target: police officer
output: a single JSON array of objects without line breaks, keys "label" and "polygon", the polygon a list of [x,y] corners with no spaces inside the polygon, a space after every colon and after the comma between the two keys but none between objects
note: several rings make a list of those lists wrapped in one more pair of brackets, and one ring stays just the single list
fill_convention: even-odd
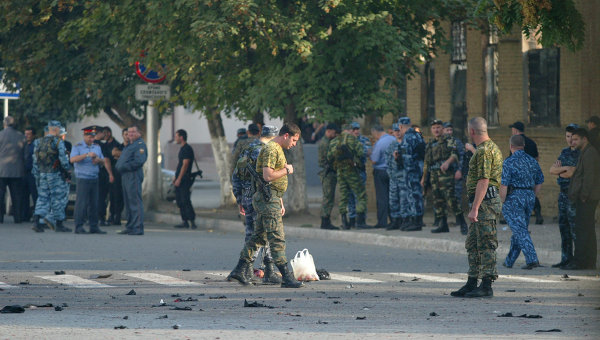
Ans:
[{"label": "police officer", "polygon": [[[469,164],[469,171],[466,183],[467,193],[469,197],[470,210],[468,217],[471,223],[465,243],[467,251],[469,267],[467,283],[457,291],[450,292],[452,297],[493,297],[492,282],[498,278],[496,263],[496,251],[498,244],[496,226],[496,219],[501,209],[501,201],[498,193],[502,174],[502,154],[498,147],[488,136],[486,120],[480,117],[475,117],[468,122],[468,132],[471,139],[478,147]],[[477,286],[478,277],[482,278],[481,286]]]},{"label": "police officer", "polygon": [[531,269],[540,266],[531,237],[528,230],[529,221],[535,202],[535,195],[539,194],[544,177],[537,161],[524,152],[525,141],[523,137],[517,134],[510,137],[510,148],[512,155],[505,160],[503,164],[500,194],[504,204],[502,210],[504,217],[512,231],[511,242],[509,252],[503,265],[511,269],[522,250],[527,264],[521,269]]},{"label": "police officer", "polygon": [[116,169],[121,173],[124,197],[124,201],[128,212],[128,220],[125,229],[119,232],[120,234],[137,235],[144,235],[142,191],[143,171],[143,166],[147,159],[147,146],[141,138],[141,134],[137,126],[130,126],[127,135],[129,143],[123,150],[116,164]]},{"label": "police officer", "polygon": [[337,125],[333,123],[329,123],[326,127],[325,134],[318,144],[318,163],[320,168],[319,175],[322,185],[323,198],[321,208],[321,229],[339,229],[339,228],[331,224],[330,216],[334,204],[335,194],[335,190],[337,183],[337,175],[333,167],[333,163],[329,162],[327,158],[327,154],[329,149],[330,143],[338,134],[338,129]]},{"label": "police officer", "polygon": [[33,167],[32,172],[36,180],[38,191],[38,197],[33,218],[34,222],[33,230],[37,232],[44,232],[44,224],[50,228],[58,232],[70,232],[71,230],[57,223],[57,221],[63,221],[65,211],[62,205],[62,201],[65,195],[68,195],[61,172],[67,172],[70,167],[66,152],[65,144],[58,136],[60,132],[61,124],[57,121],[53,120],[48,122],[48,135],[42,138],[37,139],[34,143],[33,162]]},{"label": "police officer", "polygon": [[[365,165],[367,158],[371,151],[372,147],[371,143],[368,137],[361,134],[360,131],[361,125],[357,122],[352,122],[350,125],[350,132],[361,142],[364,151],[364,155],[360,158],[360,162],[357,163],[360,177],[364,186],[366,186],[366,165]],[[356,225],[356,197],[351,193],[348,203],[348,213],[349,223],[352,228]],[[365,214],[367,212],[365,209]]]},{"label": "police officer", "polygon": [[73,147],[70,160],[74,165],[76,181],[76,193],[75,212],[74,216],[75,222],[75,234],[84,234],[88,233],[83,227],[86,216],[89,222],[90,229],[89,233],[94,234],[106,234],[106,232],[101,230],[98,225],[99,193],[99,182],[100,164],[104,163],[104,157],[100,145],[93,143],[97,132],[94,126],[90,126],[83,129],[84,139]]},{"label": "police officer", "polygon": [[[245,216],[245,242],[247,242],[254,232],[257,213],[252,204],[252,199],[257,190],[257,186],[256,179],[252,177],[247,168],[249,166],[256,168],[256,163],[261,149],[269,142],[276,137],[279,131],[276,127],[268,125],[264,125],[259,139],[253,139],[240,153],[240,157],[237,161],[232,178],[233,192],[238,204],[240,215]],[[276,273],[273,258],[268,243],[253,256],[254,263],[264,263],[264,273],[263,282],[269,284],[278,284],[282,281]],[[253,277],[252,271],[248,272],[247,277]],[[231,281],[231,277],[228,277],[228,281]]]},{"label": "police officer", "polygon": [[[254,255],[260,247],[266,246],[268,240],[274,262],[282,275],[281,288],[298,288],[304,285],[295,279],[293,273],[289,270],[285,253],[285,239],[282,218],[285,212],[282,198],[287,188],[288,176],[294,173],[292,164],[287,164],[283,149],[290,149],[296,145],[301,132],[298,126],[292,123],[286,123],[280,130],[279,135],[264,146],[260,151],[256,164],[256,171],[268,184],[268,188],[261,187],[253,196],[253,205],[257,213],[254,232],[242,250],[238,263],[228,277],[249,285],[250,279],[248,275]],[[270,197],[265,191],[270,191]]]},{"label": "police officer", "polygon": [[405,173],[401,158],[398,162],[398,147],[402,141],[402,139],[398,123],[394,123],[392,126],[392,133],[396,140],[391,143],[385,151],[385,155],[387,162],[386,170],[389,177],[389,211],[391,219],[391,222],[386,229],[389,230],[394,230],[399,229],[405,218],[401,213],[402,207],[407,205],[407,202],[402,198],[401,187],[405,181]]},{"label": "police officer", "polygon": [[424,206],[423,199],[423,190],[420,182],[423,175],[423,164],[426,144],[421,134],[411,126],[410,118],[405,116],[400,118],[398,122],[399,126],[399,133],[402,139],[399,148],[396,159],[401,161],[405,174],[404,181],[401,185],[401,193],[402,201],[407,203],[402,205],[402,209],[401,214],[405,222],[399,228],[404,231],[416,231],[421,230],[424,225],[423,222]]},{"label": "police officer", "polygon": [[447,221],[446,205],[449,204],[456,217],[456,222],[461,228],[461,233],[466,234],[468,228],[462,212],[457,203],[456,196],[454,190],[454,171],[452,171],[452,164],[459,161],[457,147],[454,139],[443,134],[443,122],[437,119],[432,121],[431,126],[431,131],[434,138],[427,144],[425,152],[424,167],[423,176],[421,182],[423,187],[428,173],[433,192],[435,216],[440,219],[440,226],[430,232],[434,233],[449,232]]},{"label": "police officer", "polygon": [[363,146],[354,135],[350,133],[351,127],[348,123],[341,134],[331,141],[327,156],[329,162],[334,164],[334,169],[336,170],[340,193],[339,210],[342,220],[342,228],[347,229],[351,228],[347,216],[347,206],[352,192],[357,198],[357,216],[356,227],[361,228],[369,228],[366,224],[366,209],[367,199],[365,187],[361,179],[357,163],[359,163],[364,154],[364,150]]},{"label": "police officer", "polygon": [[560,190],[558,197],[558,203],[559,219],[558,221],[561,238],[561,259],[559,263],[551,265],[556,268],[567,265],[572,260],[573,256],[574,229],[575,225],[576,211],[575,205],[568,197],[568,192],[570,181],[578,161],[579,156],[579,152],[572,140],[572,134],[579,126],[576,124],[570,124],[566,127],[565,134],[567,147],[562,150],[557,160],[550,169],[550,174],[558,176],[557,180]]},{"label": "police officer", "polygon": [[[64,186],[64,190],[65,194],[61,197],[61,209],[65,211],[65,220],[66,218],[66,209],[68,204],[69,198],[69,194],[72,177],[71,171],[66,171],[62,173],[61,179],[63,180],[62,185]],[[72,151],[72,144],[68,141],[66,139],[67,132],[65,128],[61,126],[59,136],[65,145],[66,153],[68,159],[69,159]],[[64,220],[57,220],[57,227],[63,228],[63,224]],[[70,230],[69,228],[64,228]]]}]

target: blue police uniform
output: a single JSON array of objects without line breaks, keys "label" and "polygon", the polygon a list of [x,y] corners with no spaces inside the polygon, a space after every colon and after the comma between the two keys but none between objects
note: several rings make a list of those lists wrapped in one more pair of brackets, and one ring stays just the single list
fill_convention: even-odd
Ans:
[{"label": "blue police uniform", "polygon": [[387,160],[387,166],[386,170],[389,177],[389,213],[392,219],[404,218],[407,216],[402,215],[403,208],[407,206],[406,196],[401,194],[401,188],[405,182],[405,172],[404,168],[394,157],[394,152],[398,150],[399,142],[395,139],[388,147],[385,152],[386,162]]},{"label": "blue police uniform", "polygon": [[[366,185],[366,169],[365,165],[368,153],[372,147],[371,143],[368,137],[361,135],[357,137],[363,146],[364,155],[360,159],[363,165],[363,169],[359,169],[359,176],[361,180],[363,185]],[[351,192],[349,197],[348,204],[348,217],[353,219],[357,217],[356,206],[356,199],[355,194]],[[356,121],[351,124],[352,129],[357,129],[361,127]]]},{"label": "blue police uniform", "polygon": [[[561,238],[561,263],[565,264],[571,260],[573,256],[574,229],[576,212],[575,205],[568,197],[568,191],[570,182],[570,178],[563,178],[558,176],[557,180],[560,190],[558,198],[559,220],[559,227]],[[563,166],[570,166],[575,167],[577,164],[580,153],[581,152],[577,149],[572,150],[569,146],[562,150],[560,155],[558,158]]]},{"label": "blue police uniform", "polygon": [[503,162],[503,166],[501,184],[508,187],[511,192],[507,196],[502,209],[503,214],[512,232],[510,249],[504,263],[508,267],[512,267],[522,250],[528,265],[538,263],[537,255],[532,240],[528,231],[528,227],[531,214],[535,204],[535,199],[534,186],[544,182],[544,176],[537,161],[522,150],[518,150]]},{"label": "blue police uniform", "polygon": [[423,157],[425,142],[422,136],[415,129],[411,128],[406,131],[400,144],[400,148],[402,156],[402,162],[405,173],[405,180],[401,188],[402,201],[407,203],[402,205],[402,217],[416,217],[423,216],[424,212],[423,191],[420,183],[423,172]]},{"label": "blue police uniform", "polygon": [[[76,179],[76,196],[74,217],[75,221],[75,233],[85,233],[83,227],[87,215],[90,227],[90,233],[102,233],[98,227],[99,207],[99,164],[93,164],[93,158],[89,156],[78,162],[74,162],[74,171]],[[84,141],[80,141],[73,146],[71,153],[71,157],[81,156],[90,153],[96,154],[97,158],[103,160],[104,158],[101,148],[98,144],[94,143],[87,145]]]},{"label": "blue police uniform", "polygon": [[124,148],[120,157],[115,166],[117,170],[121,173],[124,199],[128,214],[128,219],[124,233],[132,235],[143,235],[144,231],[143,216],[142,186],[143,176],[143,165],[147,159],[147,149],[146,145],[142,139],[138,138],[137,140],[133,141]]},{"label": "blue police uniform", "polygon": [[60,167],[65,171],[69,170],[70,166],[67,158],[65,144],[61,139],[55,136],[49,135],[34,141],[32,172],[35,178],[38,192],[34,215],[39,218],[38,224],[47,224],[55,229],[57,221],[65,221],[64,197],[68,194],[68,190],[64,184],[65,182],[60,172]]}]

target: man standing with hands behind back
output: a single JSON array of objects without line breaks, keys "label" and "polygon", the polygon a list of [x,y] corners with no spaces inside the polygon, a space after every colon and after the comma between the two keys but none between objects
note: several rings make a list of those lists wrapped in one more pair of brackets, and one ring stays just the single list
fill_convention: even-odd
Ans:
[{"label": "man standing with hands behind back", "polygon": [[195,223],[195,213],[191,201],[191,187],[193,184],[191,177],[192,162],[194,161],[194,152],[191,146],[187,142],[187,132],[182,129],[176,130],[175,139],[176,143],[182,146],[181,147],[178,156],[178,163],[173,184],[175,186],[176,202],[180,210],[180,214],[182,219],[182,224],[176,225],[175,228],[187,228],[196,229],[197,227]]}]

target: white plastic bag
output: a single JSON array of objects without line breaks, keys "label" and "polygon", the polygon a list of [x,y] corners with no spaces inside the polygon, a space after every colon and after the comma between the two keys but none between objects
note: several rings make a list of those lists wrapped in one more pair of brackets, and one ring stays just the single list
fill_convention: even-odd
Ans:
[{"label": "white plastic bag", "polygon": [[293,270],[294,277],[299,281],[320,281],[315,267],[314,261],[312,256],[307,249],[303,249],[302,251],[298,251],[295,256],[290,262]]}]

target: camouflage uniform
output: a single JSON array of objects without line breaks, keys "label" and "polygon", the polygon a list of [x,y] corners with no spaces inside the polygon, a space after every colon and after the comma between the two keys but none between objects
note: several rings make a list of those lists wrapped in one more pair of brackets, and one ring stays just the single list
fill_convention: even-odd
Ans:
[{"label": "camouflage uniform", "polygon": [[[478,211],[478,221],[471,223],[465,243],[468,256],[469,267],[468,276],[474,278],[488,278],[492,280],[497,279],[496,256],[496,250],[498,245],[496,225],[496,218],[500,214],[502,205],[499,195],[497,197],[483,200]],[[489,186],[499,187],[501,179],[503,161],[501,152],[495,143],[491,140],[486,140],[477,146],[476,152],[471,159],[469,163],[469,174],[466,181],[467,193],[471,202],[474,197],[477,183],[480,179],[489,179]]]},{"label": "camouflage uniform", "polygon": [[65,209],[69,190],[65,180],[61,175],[59,167],[68,172],[70,166],[67,158],[65,144],[59,137],[50,135],[34,140],[33,163],[32,174],[35,176],[38,193],[38,197],[36,202],[34,215],[39,216],[39,224],[45,224],[44,219],[48,221],[53,225],[56,225],[56,221],[61,221],[65,220]]},{"label": "camouflage uniform", "polygon": [[394,157],[394,152],[398,150],[399,142],[395,139],[388,147],[385,152],[385,157],[387,161],[387,166],[386,170],[389,177],[389,208],[390,216],[394,219],[408,216],[406,215],[402,215],[402,210],[407,210],[406,206],[408,205],[407,199],[407,195],[403,195],[402,188],[406,181],[406,173],[403,166]]},{"label": "camouflage uniform", "polygon": [[[366,167],[365,165],[367,156],[369,151],[372,147],[370,139],[368,137],[361,135],[357,137],[363,147],[364,156],[360,157],[360,161],[362,166],[359,170],[359,175],[364,187],[366,184]],[[357,214],[356,207],[356,198],[354,194],[355,193],[351,193],[349,198],[348,205],[348,218],[355,218]],[[365,212],[366,214],[366,207]]]},{"label": "camouflage uniform", "polygon": [[[347,206],[351,192],[357,197],[357,203],[356,210],[357,214],[364,214],[366,211],[366,206],[367,202],[365,186],[360,176],[360,170],[356,167],[356,163],[364,156],[364,147],[355,136],[343,131],[343,133],[331,141],[327,157],[329,162],[333,162],[337,175],[337,181],[340,187],[340,196],[339,208],[340,214],[345,215],[347,212]],[[352,158],[344,159],[340,159],[339,154],[339,150],[343,145],[347,146]]]},{"label": "camouflage uniform", "polygon": [[318,164],[321,169],[319,174],[322,184],[323,198],[321,208],[321,217],[329,217],[333,208],[335,196],[335,189],[337,182],[337,176],[332,164],[327,158],[327,152],[328,152],[331,140],[325,136],[320,140],[318,147]]},{"label": "camouflage uniform", "polygon": [[463,213],[457,203],[455,192],[454,173],[451,165],[445,173],[439,168],[448,158],[453,157],[457,163],[459,160],[456,143],[454,137],[443,135],[433,139],[426,145],[424,164],[424,173],[430,174],[430,181],[434,199],[434,209],[436,218],[442,218],[447,216],[446,206],[448,203],[456,216]]},{"label": "camouflage uniform", "polygon": [[[272,195],[272,199],[266,202],[263,194],[259,191],[255,192],[252,198],[252,204],[257,213],[256,219],[254,225],[254,232],[250,238],[246,243],[240,255],[240,260],[250,263],[258,249],[269,244],[274,263],[278,266],[287,264],[285,252],[285,236],[283,226],[281,211],[281,199],[287,188],[288,180],[286,175],[269,183]],[[263,167],[268,167],[277,171],[283,169],[287,162],[281,146],[272,140],[261,148],[256,163],[256,171],[261,177],[263,173]]]},{"label": "camouflage uniform", "polygon": [[[453,163],[452,166],[454,173],[460,170],[462,173],[462,170],[466,161],[466,152],[464,143],[458,138],[453,137],[455,141],[457,148],[458,158],[458,162]],[[463,171],[461,179],[455,180],[455,194],[457,201],[458,206],[460,207],[462,203],[463,193],[463,186],[466,176],[466,175]]]},{"label": "camouflage uniform", "polygon": [[[239,159],[240,159],[242,151],[246,149],[248,145],[252,144],[256,145],[257,140],[258,142],[258,137],[252,136],[248,136],[247,138],[239,139],[237,140],[232,152],[233,154],[232,160],[235,162]],[[231,170],[232,174],[235,169],[235,163],[234,163]]]},{"label": "camouflage uniform", "polygon": [[[559,220],[559,227],[561,238],[561,263],[565,263],[571,261],[573,254],[573,250],[575,219],[576,212],[575,205],[568,197],[568,191],[570,182],[570,178],[563,178],[558,176],[557,180],[560,190],[558,198]],[[577,164],[580,152],[578,149],[570,150],[572,148],[568,147],[562,150],[560,155],[557,159],[561,161],[562,166],[571,166],[575,167]]]},{"label": "camouflage uniform", "polygon": [[402,201],[407,203],[401,206],[401,216],[405,218],[421,216],[424,214],[423,199],[423,190],[420,183],[423,172],[423,150],[425,142],[420,134],[412,128],[406,131],[400,144],[401,156],[405,174],[404,182],[401,185],[401,191]]}]

